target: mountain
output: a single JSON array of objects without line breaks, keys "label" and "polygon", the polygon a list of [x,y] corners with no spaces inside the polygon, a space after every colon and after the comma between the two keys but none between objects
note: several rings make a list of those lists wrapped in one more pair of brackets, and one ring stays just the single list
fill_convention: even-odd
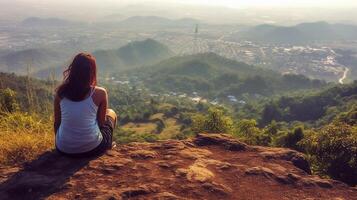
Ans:
[{"label": "mountain", "polygon": [[238,33],[233,35],[231,39],[247,39],[255,41],[267,42],[272,43],[305,43],[315,41],[347,40],[352,40],[357,39],[357,26],[352,25],[340,24],[330,24],[326,22],[316,22],[312,23],[304,23],[289,27],[270,25],[265,24],[254,27],[247,31]]},{"label": "mountain", "polygon": [[41,70],[50,68],[56,66],[60,65],[64,62],[66,58],[64,58],[63,54],[54,50],[48,49],[25,49],[27,50],[22,50],[8,53],[0,57],[0,71],[7,72],[12,72],[20,74],[27,74],[27,69],[28,67],[33,74]]},{"label": "mountain", "polygon": [[158,27],[156,28],[165,27],[192,27],[201,22],[197,20],[192,18],[172,19],[156,16],[134,16],[126,19],[120,22],[119,21],[119,25],[126,27],[132,27],[136,28],[147,27]]},{"label": "mountain", "polygon": [[234,139],[227,135],[213,134],[200,134],[195,138],[191,140],[176,141],[172,140],[155,143],[135,143],[128,145],[121,145],[99,157],[87,158],[72,158],[61,155],[54,151],[46,152],[22,168],[0,168],[1,177],[0,194],[3,199],[144,199],[205,199],[209,200],[224,199],[346,199],[356,200],[357,189],[335,180],[321,178],[311,174],[310,167],[303,154],[288,149],[253,146],[249,146]]},{"label": "mountain", "polygon": [[132,42],[116,50],[99,50],[92,53],[96,58],[99,69],[105,72],[112,72],[139,66],[152,64],[168,58],[173,55],[172,51],[164,45],[152,39],[147,39],[145,40]]},{"label": "mountain", "polygon": [[144,81],[146,85],[152,89],[159,91],[189,92],[198,92],[208,94],[208,93],[220,96],[225,95],[241,95],[245,93],[258,94],[269,96],[281,91],[315,88],[323,85],[321,81],[312,80],[300,75],[287,75],[283,76],[276,72],[228,59],[213,53],[202,53],[204,54],[189,55],[173,57],[154,65],[143,68],[127,71],[126,74],[138,76]]}]

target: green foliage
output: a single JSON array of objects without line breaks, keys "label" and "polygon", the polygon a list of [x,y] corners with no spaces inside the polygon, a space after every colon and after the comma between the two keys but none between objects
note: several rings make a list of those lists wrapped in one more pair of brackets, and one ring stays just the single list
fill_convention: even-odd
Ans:
[{"label": "green foliage", "polygon": [[19,106],[16,99],[16,92],[10,89],[11,88],[7,88],[5,89],[0,89],[0,111],[3,112],[13,112],[19,109]]},{"label": "green foliage", "polygon": [[340,114],[338,118],[337,117],[336,121],[343,122],[352,126],[353,126],[357,125],[357,105],[355,106],[350,110],[346,112]]},{"label": "green foliage", "polygon": [[236,130],[235,135],[243,141],[249,144],[258,145],[267,145],[271,142],[271,138],[268,132],[265,132],[261,130],[257,127],[257,122],[253,119],[247,120],[249,119],[242,119],[244,120],[239,120],[237,124],[236,125]]},{"label": "green foliage", "polygon": [[193,137],[196,135],[193,131],[189,130],[184,130],[179,133],[180,134],[175,135],[173,139],[183,140],[188,138]]},{"label": "green foliage", "polygon": [[158,136],[154,134],[145,133],[139,134],[134,133],[136,132],[124,131],[123,129],[119,128],[117,128],[114,132],[113,136],[113,140],[120,144],[125,144],[133,142],[154,142],[158,140]]},{"label": "green foliage", "polygon": [[277,146],[294,149],[299,151],[303,151],[303,149],[299,144],[299,143],[304,137],[304,131],[302,127],[297,127],[292,131],[283,131],[279,133],[277,138],[275,140],[275,145]]},{"label": "green foliage", "polygon": [[320,173],[329,175],[330,177],[347,183],[351,185],[357,185],[357,127],[353,126],[343,123],[333,123],[335,124],[330,124],[316,131],[311,131],[302,141],[306,151],[311,155],[313,161],[317,167],[317,169]]},{"label": "green foliage", "polygon": [[213,108],[209,110],[207,115],[198,115],[194,116],[192,120],[193,120],[192,127],[193,132],[198,133],[202,132],[211,133],[232,133],[233,129],[233,122],[231,118],[223,114],[223,111]]},{"label": "green foliage", "polygon": [[288,91],[294,91],[297,89],[305,89],[320,88],[325,83],[316,84],[311,80],[303,76],[292,76],[291,82],[287,81],[290,77],[283,76],[273,71],[265,69],[228,59],[213,53],[202,53],[202,54],[179,56],[170,58],[152,66],[143,67],[138,73],[137,69],[126,72],[129,75],[139,76],[142,81],[151,89],[155,91],[172,91],[189,93],[198,92],[204,96],[209,96],[213,98],[218,97],[223,97],[229,95],[242,96],[243,94],[271,96],[277,93],[282,93]]},{"label": "green foliage", "polygon": [[[300,121],[304,122],[313,121],[321,123],[321,119],[323,123],[330,122],[334,118],[340,113],[348,110],[350,105],[356,105],[357,100],[356,96],[357,92],[357,83],[355,83],[350,85],[338,86],[327,89],[321,92],[315,93],[300,94],[289,97],[284,96],[280,98],[265,105],[264,109],[262,110],[262,114],[260,122],[260,125],[264,125],[269,124],[272,120],[289,122],[296,121]],[[354,113],[349,113],[352,115]]]},{"label": "green foliage", "polygon": [[158,134],[162,132],[165,127],[165,123],[162,121],[164,120],[158,119],[155,123],[157,127],[156,126],[156,131]]}]

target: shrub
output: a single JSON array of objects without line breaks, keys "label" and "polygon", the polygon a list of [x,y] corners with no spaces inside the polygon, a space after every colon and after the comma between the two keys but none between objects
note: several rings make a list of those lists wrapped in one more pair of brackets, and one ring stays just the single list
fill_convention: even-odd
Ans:
[{"label": "shrub", "polygon": [[271,139],[269,134],[260,130],[257,126],[257,122],[253,119],[249,120],[248,119],[244,119],[239,121],[236,125],[236,131],[235,135],[243,141],[249,144],[258,145],[267,145],[269,144]]},{"label": "shrub", "polygon": [[304,137],[304,132],[302,127],[298,127],[293,130],[294,131],[285,132],[281,132],[275,142],[275,145],[282,147],[289,148],[300,151],[303,151],[303,149],[299,143]]},{"label": "shrub", "polygon": [[311,156],[314,163],[317,167],[318,172],[320,173],[329,175],[331,178],[343,181],[351,185],[357,185],[357,126],[350,126],[344,123],[337,123],[335,124],[330,124],[322,128],[316,132],[310,132],[301,142],[304,146],[307,151]]},{"label": "shrub", "polygon": [[12,90],[8,88],[4,89],[0,89],[0,111],[7,112],[13,112],[19,109],[19,106],[16,100],[16,95],[15,91]]},{"label": "shrub", "polygon": [[203,132],[210,133],[232,133],[233,127],[233,122],[231,118],[224,115],[222,111],[217,109],[210,109],[207,116],[199,115],[193,116],[193,120],[192,129],[195,133]]}]

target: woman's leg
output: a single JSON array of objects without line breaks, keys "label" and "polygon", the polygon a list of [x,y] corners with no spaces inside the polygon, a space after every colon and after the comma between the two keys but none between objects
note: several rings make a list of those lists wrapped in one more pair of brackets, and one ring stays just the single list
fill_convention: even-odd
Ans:
[{"label": "woman's leg", "polygon": [[117,116],[114,110],[110,109],[107,109],[106,114],[107,116],[111,117],[114,121],[114,125],[113,130],[116,126],[117,122]]}]

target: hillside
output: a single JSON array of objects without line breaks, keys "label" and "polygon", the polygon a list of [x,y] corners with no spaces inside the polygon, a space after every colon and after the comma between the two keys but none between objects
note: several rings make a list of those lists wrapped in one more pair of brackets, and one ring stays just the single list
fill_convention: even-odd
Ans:
[{"label": "hillside", "polygon": [[261,115],[261,121],[263,125],[272,121],[272,120],[289,122],[296,121],[308,122],[316,124],[321,124],[332,121],[337,115],[352,109],[356,110],[357,96],[357,82],[346,85],[332,87],[322,91],[289,96],[284,96],[276,100],[266,103]]},{"label": "hillside", "polygon": [[196,92],[218,96],[234,95],[239,96],[245,93],[269,96],[277,93],[292,90],[318,88],[325,84],[322,81],[312,80],[300,75],[281,75],[276,72],[228,59],[213,53],[202,53],[204,54],[188,55],[173,57],[154,65],[127,71],[127,74],[138,76],[143,80],[146,86],[157,91],[164,91],[185,92],[189,93]]},{"label": "hillside", "polygon": [[[30,78],[13,74],[4,73],[0,72],[0,93],[6,89],[10,89],[15,92],[14,96],[16,100],[16,104],[18,104],[20,109],[26,112],[32,109],[42,112],[47,111],[51,107],[53,95],[53,91],[55,86],[53,82],[48,81],[44,81],[32,78]],[[6,98],[4,94],[4,97],[0,95],[0,112],[2,111],[1,107],[4,102],[1,102],[2,98]]]},{"label": "hillside", "polygon": [[213,199],[337,199],[353,200],[357,198],[357,189],[346,185],[341,182],[325,179],[310,175],[310,167],[301,154],[295,151],[281,148],[267,148],[247,145],[237,141],[225,135],[205,134],[200,134],[194,140],[160,142],[152,144],[148,143],[135,143],[118,147],[97,158],[72,159],[59,155],[55,152],[46,152],[37,159],[20,168],[0,168],[1,174],[0,196],[4,199],[75,199]]},{"label": "hillside", "polygon": [[172,51],[164,45],[154,40],[150,39],[145,40],[132,42],[116,50],[99,50],[92,53],[96,58],[99,68],[106,72],[116,72],[120,70],[136,67],[144,65],[150,65],[152,64],[168,58],[173,55]]},{"label": "hillside", "polygon": [[66,59],[63,54],[55,50],[39,48],[40,49],[29,49],[12,52],[7,53],[4,55],[0,56],[0,71],[5,72],[12,72],[23,75],[26,74],[28,69],[29,69],[31,73],[36,73],[42,70],[46,70],[52,67],[56,67],[60,66],[64,63]]},{"label": "hillside", "polygon": [[324,22],[315,22],[313,23],[305,23],[299,24],[295,26],[285,27],[281,26],[269,25],[265,24],[254,27],[247,31],[238,33],[232,36],[232,39],[247,39],[255,41],[267,42],[272,43],[305,43],[315,41],[322,41],[345,40],[352,40],[356,39],[357,26],[344,24],[331,24]]}]

